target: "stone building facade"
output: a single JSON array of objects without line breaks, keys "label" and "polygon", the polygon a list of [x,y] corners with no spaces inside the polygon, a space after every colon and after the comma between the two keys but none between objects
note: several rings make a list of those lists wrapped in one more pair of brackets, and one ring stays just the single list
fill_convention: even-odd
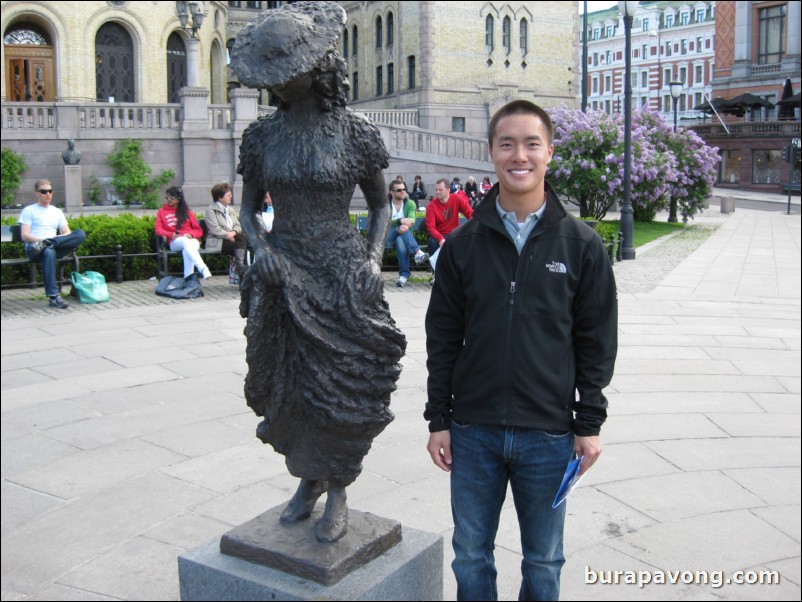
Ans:
[{"label": "stone building facade", "polygon": [[376,2],[341,2],[347,13],[347,23],[340,50],[348,62],[352,88],[349,99],[353,107],[359,109],[418,109],[420,128],[484,136],[490,115],[501,105],[514,98],[525,98],[547,107],[563,103],[576,107],[579,87],[577,47],[578,2],[414,2],[380,1]]}]

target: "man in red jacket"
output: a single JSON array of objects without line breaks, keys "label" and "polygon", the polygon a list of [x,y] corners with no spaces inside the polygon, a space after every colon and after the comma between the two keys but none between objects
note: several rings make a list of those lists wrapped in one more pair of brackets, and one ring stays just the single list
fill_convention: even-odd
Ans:
[{"label": "man in red jacket", "polygon": [[438,180],[435,187],[435,199],[426,206],[426,224],[429,235],[428,244],[429,255],[433,255],[443,244],[448,236],[460,225],[459,217],[460,213],[470,220],[473,214],[473,210],[465,192],[461,190],[455,193],[450,193],[449,182],[444,178]]}]

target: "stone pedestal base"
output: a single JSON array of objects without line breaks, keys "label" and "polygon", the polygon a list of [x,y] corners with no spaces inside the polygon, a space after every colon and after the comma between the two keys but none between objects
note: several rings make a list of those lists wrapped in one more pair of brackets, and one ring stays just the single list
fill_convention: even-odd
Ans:
[{"label": "stone pedestal base", "polygon": [[382,555],[344,577],[336,584],[329,586],[221,553],[217,539],[178,557],[181,600],[370,600],[442,600],[443,584],[443,536],[404,527],[402,540]]},{"label": "stone pedestal base", "polygon": [[76,212],[81,210],[83,203],[83,196],[81,176],[82,170],[80,165],[64,165],[65,191],[65,213]]}]

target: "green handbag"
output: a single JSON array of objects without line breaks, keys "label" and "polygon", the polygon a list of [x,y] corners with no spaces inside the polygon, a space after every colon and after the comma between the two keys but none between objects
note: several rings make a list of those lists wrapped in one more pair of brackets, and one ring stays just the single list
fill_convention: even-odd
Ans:
[{"label": "green handbag", "polygon": [[85,304],[89,304],[105,302],[109,301],[109,291],[103,274],[92,271],[88,271],[84,274],[73,272],[71,274],[72,290],[70,294],[79,298],[80,303]]}]

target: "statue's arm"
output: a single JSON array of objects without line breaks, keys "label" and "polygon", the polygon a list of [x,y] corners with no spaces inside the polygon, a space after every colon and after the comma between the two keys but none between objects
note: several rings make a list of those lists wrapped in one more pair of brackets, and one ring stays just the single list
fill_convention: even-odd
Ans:
[{"label": "statue's arm", "polygon": [[240,213],[240,223],[247,236],[250,245],[254,250],[267,248],[267,245],[263,237],[264,229],[264,224],[261,218],[261,213],[265,194],[261,186],[255,185],[251,183],[244,183],[242,198],[242,205]]},{"label": "statue's arm", "polygon": [[389,230],[391,212],[391,208],[386,196],[386,187],[383,175],[380,169],[376,171],[359,183],[366,200],[368,209],[368,226],[367,235],[369,256],[372,263],[377,266],[381,266],[386,238]]}]

